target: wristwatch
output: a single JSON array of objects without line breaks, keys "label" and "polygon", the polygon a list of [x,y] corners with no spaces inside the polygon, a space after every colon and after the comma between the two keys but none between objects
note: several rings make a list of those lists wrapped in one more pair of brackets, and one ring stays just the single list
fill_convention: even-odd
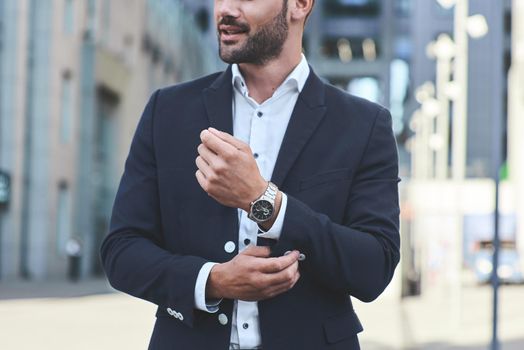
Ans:
[{"label": "wristwatch", "polygon": [[272,182],[268,182],[268,186],[265,192],[257,199],[250,203],[250,210],[248,216],[250,219],[258,223],[262,223],[267,221],[271,219],[274,213],[275,209],[275,202],[278,191],[278,187],[274,184]]}]

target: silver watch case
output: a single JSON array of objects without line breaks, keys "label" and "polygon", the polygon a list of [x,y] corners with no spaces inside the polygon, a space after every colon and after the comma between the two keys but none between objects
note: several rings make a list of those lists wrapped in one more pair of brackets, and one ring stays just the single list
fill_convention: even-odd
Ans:
[{"label": "silver watch case", "polygon": [[252,220],[258,223],[262,223],[270,220],[273,216],[275,209],[275,202],[278,191],[278,187],[273,183],[269,182],[266,191],[257,199],[251,203],[250,207],[250,211],[248,217]]}]

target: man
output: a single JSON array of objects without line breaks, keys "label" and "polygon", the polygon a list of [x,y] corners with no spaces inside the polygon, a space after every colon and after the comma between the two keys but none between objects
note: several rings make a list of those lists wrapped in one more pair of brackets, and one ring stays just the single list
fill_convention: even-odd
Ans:
[{"label": "man", "polygon": [[305,22],[313,7],[313,0],[215,0],[215,14],[221,59],[231,64],[225,72],[157,91],[147,105],[137,129],[113,210],[110,233],[101,247],[102,259],[110,282],[115,288],[158,305],[157,318],[149,349],[359,349],[357,334],[363,329],[352,307],[350,295],[367,302],[374,300],[390,282],[399,259],[397,155],[389,111],[324,84],[314,73],[300,52]]}]

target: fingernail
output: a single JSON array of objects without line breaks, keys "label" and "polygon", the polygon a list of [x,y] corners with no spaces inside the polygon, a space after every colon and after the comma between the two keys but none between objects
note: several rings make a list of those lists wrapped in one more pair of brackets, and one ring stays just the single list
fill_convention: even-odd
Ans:
[{"label": "fingernail", "polygon": [[218,130],[212,127],[211,127],[207,130],[212,131],[218,131]]}]

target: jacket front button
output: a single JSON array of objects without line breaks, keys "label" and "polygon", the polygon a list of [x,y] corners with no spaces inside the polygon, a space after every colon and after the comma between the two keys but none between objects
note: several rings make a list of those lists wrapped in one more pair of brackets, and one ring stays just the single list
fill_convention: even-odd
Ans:
[{"label": "jacket front button", "polygon": [[230,241],[228,241],[224,246],[224,250],[228,253],[233,253],[235,250],[236,246],[234,242]]},{"label": "jacket front button", "polygon": [[223,325],[227,325],[228,321],[228,317],[225,314],[221,313],[223,314],[219,314],[218,319],[220,324]]},{"label": "jacket front button", "polygon": [[306,258],[305,254],[301,254],[303,253],[299,254],[298,260],[300,261],[304,261]]}]

